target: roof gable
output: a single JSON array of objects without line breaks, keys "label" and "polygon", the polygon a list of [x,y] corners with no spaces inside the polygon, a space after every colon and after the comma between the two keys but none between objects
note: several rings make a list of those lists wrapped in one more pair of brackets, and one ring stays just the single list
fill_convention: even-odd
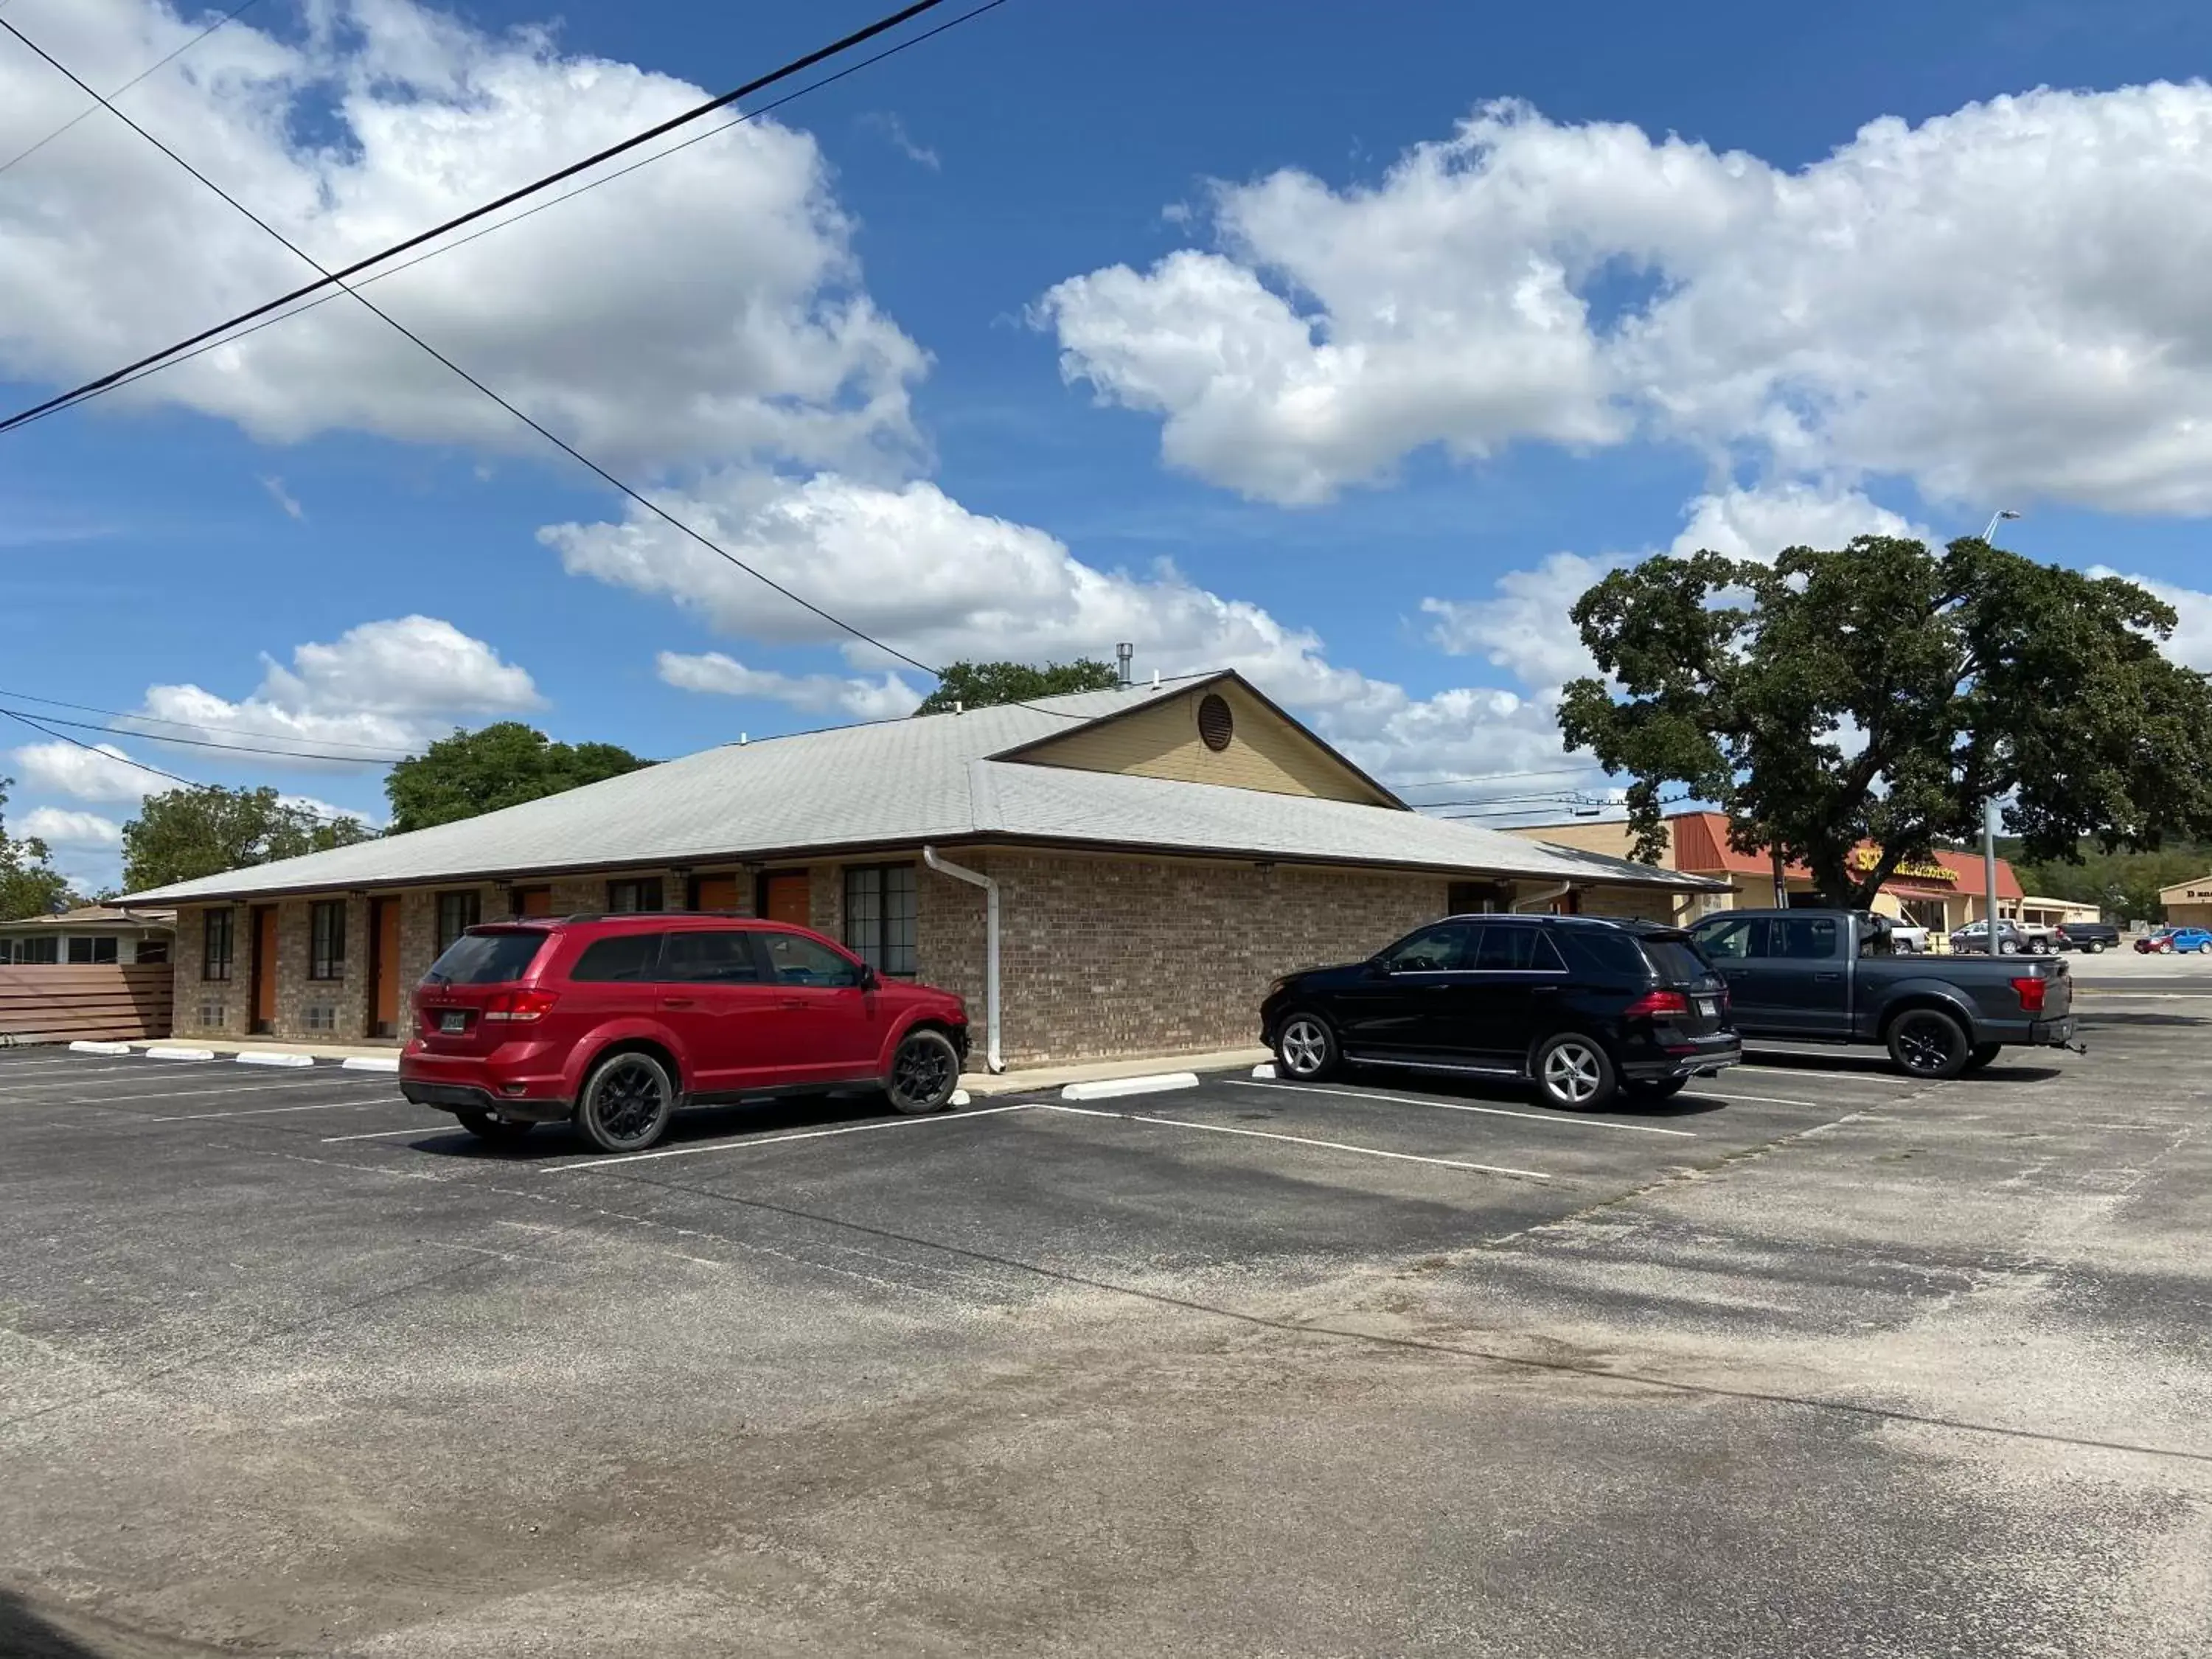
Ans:
[{"label": "roof gable", "polygon": [[[1048,734],[992,757],[1000,761],[1232,787],[1272,793],[1402,809],[1404,803],[1233,672],[1223,672],[1152,696],[1066,732]],[[1217,725],[1211,736],[1224,739],[1217,749],[1201,729],[1200,712],[1211,698],[1227,709],[1226,732]]]}]

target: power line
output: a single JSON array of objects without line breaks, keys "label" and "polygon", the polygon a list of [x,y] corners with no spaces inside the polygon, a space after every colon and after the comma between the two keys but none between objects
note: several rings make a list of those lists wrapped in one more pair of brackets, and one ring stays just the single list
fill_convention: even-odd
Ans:
[{"label": "power line", "polygon": [[[760,118],[814,92],[915,46],[1005,3],[1006,0],[984,0],[984,3],[689,138],[451,242],[428,250],[389,269],[374,271],[355,286],[362,288],[399,274],[599,187],[718,135]],[[293,307],[216,337],[131,370],[121,371],[112,383],[71,401],[55,400],[52,405],[0,423],[0,432],[58,414],[107,392],[117,391],[309,312],[343,296],[338,293],[325,293]]]},{"label": "power line", "polygon": [[[279,741],[295,740],[291,734],[248,727],[222,728],[204,723],[186,722],[88,705],[0,688],[0,696],[19,702],[27,702],[93,714],[134,723],[124,728],[103,726],[93,728],[116,732],[119,735],[143,736],[155,741],[176,741],[139,728],[145,726],[159,726],[188,732],[234,731],[242,736],[267,738]],[[321,753],[305,754],[302,757],[334,760],[351,759],[393,764],[411,756],[406,752],[392,753],[392,746],[353,744],[336,739],[321,739],[335,748],[368,750],[356,758]],[[89,723],[63,720],[59,716],[46,715],[58,723],[88,727]]]},{"label": "power line", "polygon": [[40,718],[58,725],[123,736],[143,737],[153,742],[241,753],[357,765],[395,765],[410,757],[403,756],[383,757],[327,753],[307,750],[263,747],[216,740],[141,732],[130,728],[69,719],[59,715],[42,714]]},{"label": "power line", "polygon": [[[124,755],[112,753],[13,709],[0,706],[0,715],[12,719],[46,736],[73,745],[110,762],[128,766],[192,789],[219,787],[192,780]],[[291,809],[321,822],[334,824],[343,823],[366,823],[362,815],[349,813],[331,814],[295,804]]]},{"label": "power line", "polygon": [[[323,289],[344,284],[344,279],[526,198],[846,52],[942,3],[945,0],[915,0],[902,9],[732,90],[471,210],[333,272],[308,258],[320,278],[0,422],[1,433],[47,411],[100,393],[126,376]],[[10,24],[0,19],[0,25],[121,118],[130,118]]]},{"label": "power line", "polygon": [[[118,97],[232,21],[260,0],[242,0],[241,3],[118,88],[108,96]],[[100,106],[96,104],[84,107],[66,122],[6,161],[0,163],[0,173],[3,173],[76,126]]]}]

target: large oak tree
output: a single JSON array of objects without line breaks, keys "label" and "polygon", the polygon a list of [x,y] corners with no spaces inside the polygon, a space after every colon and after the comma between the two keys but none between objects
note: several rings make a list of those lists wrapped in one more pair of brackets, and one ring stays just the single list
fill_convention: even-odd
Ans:
[{"label": "large oak tree", "polygon": [[392,808],[391,831],[401,833],[474,817],[631,772],[653,763],[617,744],[591,742],[571,744],[550,739],[545,734],[520,721],[501,721],[471,732],[460,730],[428,745],[422,754],[396,763],[386,778],[386,792]]},{"label": "large oak tree", "polygon": [[352,817],[325,818],[309,808],[283,800],[275,789],[196,785],[146,797],[138,817],[125,823],[123,836],[125,889],[135,892],[371,839],[374,832]]},{"label": "large oak tree", "polygon": [[[2177,623],[2174,611],[2135,584],[2033,562],[1969,537],[1936,552],[1916,539],[1863,536],[1841,550],[1786,550],[1770,565],[1711,554],[1655,557],[1611,574],[1581,597],[1571,613],[1605,679],[1582,678],[1565,689],[1560,719],[1565,741],[1635,779],[1627,793],[1637,857],[1656,860],[1665,849],[1662,792],[1670,784],[1728,812],[1735,846],[1803,861],[1826,902],[1863,908],[1900,865],[1978,834],[1987,799],[2007,798],[2005,822],[2033,860],[2072,859],[2085,836],[2107,849],[2212,832],[2212,681],[2168,659],[2158,647]],[[1865,842],[1878,851],[1863,865],[1852,855]]]}]

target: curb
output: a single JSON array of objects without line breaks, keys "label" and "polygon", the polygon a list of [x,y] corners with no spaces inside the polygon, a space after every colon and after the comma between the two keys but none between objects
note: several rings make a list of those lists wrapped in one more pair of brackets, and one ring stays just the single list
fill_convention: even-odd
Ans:
[{"label": "curb", "polygon": [[240,1052],[234,1056],[235,1062],[240,1064],[295,1068],[313,1067],[316,1062],[312,1055],[283,1053],[258,1052]]},{"label": "curb", "polygon": [[71,1052],[104,1055],[127,1055],[133,1052],[127,1042],[82,1040],[70,1042],[69,1048]]},{"label": "curb", "polygon": [[351,1071],[396,1074],[399,1069],[399,1061],[396,1057],[367,1056],[356,1055],[344,1058],[340,1063],[340,1069]]},{"label": "curb", "polygon": [[167,1061],[211,1061],[216,1057],[212,1049],[179,1046],[153,1045],[143,1051],[143,1057],[149,1060]]},{"label": "curb", "polygon": [[1098,1080],[1066,1085],[1060,1092],[1060,1098],[1066,1101],[1088,1101],[1176,1091],[1200,1087],[1200,1078],[1193,1072],[1182,1072],[1123,1079]]},{"label": "curb", "polygon": [[1253,1079],[1273,1079],[1278,1076],[1276,1067],[1273,1062],[1263,1062],[1254,1066],[1249,1074]]}]

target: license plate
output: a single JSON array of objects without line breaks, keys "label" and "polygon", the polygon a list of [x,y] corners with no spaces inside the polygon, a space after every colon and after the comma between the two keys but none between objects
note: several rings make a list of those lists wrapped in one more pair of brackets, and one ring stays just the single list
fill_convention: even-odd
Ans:
[{"label": "license plate", "polygon": [[467,1026],[467,1015],[465,1011],[451,1010],[441,1013],[440,1025],[441,1031],[447,1033],[458,1033],[465,1031]]},{"label": "license plate", "polygon": [[1699,1017],[1707,1018],[1717,1018],[1718,1003],[1716,999],[1706,997],[1700,997],[1696,1000],[1697,1011]]}]

